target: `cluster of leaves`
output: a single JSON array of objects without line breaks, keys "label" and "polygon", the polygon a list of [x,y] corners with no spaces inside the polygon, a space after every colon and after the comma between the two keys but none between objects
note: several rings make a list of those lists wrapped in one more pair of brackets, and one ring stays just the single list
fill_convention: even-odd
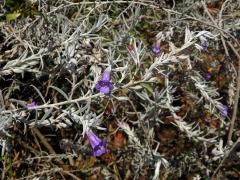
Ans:
[{"label": "cluster of leaves", "polygon": [[31,1],[25,0],[6,0],[2,6],[1,13],[2,11],[1,17],[0,15],[1,19],[0,20],[3,21],[8,21],[8,22],[16,20],[18,18],[23,18],[29,16],[33,17],[36,15],[40,15],[40,13],[37,8]]},{"label": "cluster of leaves", "polygon": [[[60,0],[51,2],[40,0],[35,2],[25,1],[16,5],[9,0],[4,8],[11,7],[5,15],[7,21],[2,21],[1,27],[0,64],[0,122],[2,153],[2,179],[20,178],[31,179],[36,177],[53,178],[70,177],[74,179],[85,178],[93,179],[100,178],[135,179],[166,179],[210,177],[229,148],[228,146],[223,147],[223,140],[227,135],[226,127],[229,127],[229,113],[232,109],[237,75],[233,72],[237,66],[235,55],[230,54],[232,61],[227,58],[221,41],[219,28],[204,24],[209,18],[203,13],[201,3],[191,8],[195,3],[189,1],[169,4],[147,0],[135,1],[70,1]],[[237,163],[225,166],[227,170],[221,177],[236,177],[237,172],[228,170],[235,167]],[[232,4],[227,7],[226,18],[238,8],[238,4]],[[181,14],[182,10],[191,16]],[[28,7],[34,12],[29,14]],[[201,23],[192,23],[195,16],[195,21]],[[235,31],[235,26],[230,31]],[[235,132],[234,139],[238,136]]]}]

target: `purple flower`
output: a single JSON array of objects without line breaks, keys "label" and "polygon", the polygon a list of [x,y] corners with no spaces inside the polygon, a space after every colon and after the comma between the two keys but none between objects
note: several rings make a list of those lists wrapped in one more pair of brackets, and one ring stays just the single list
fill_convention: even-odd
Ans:
[{"label": "purple flower", "polygon": [[33,100],[31,104],[27,104],[27,108],[28,110],[35,109],[37,105],[38,104],[34,101]]},{"label": "purple flower", "polygon": [[210,80],[212,76],[212,74],[210,73],[206,73],[205,76],[206,80]]},{"label": "purple flower", "polygon": [[219,109],[220,111],[220,113],[224,118],[227,117],[228,113],[228,107],[225,105],[224,105]]},{"label": "purple flower", "polygon": [[92,147],[93,151],[93,156],[100,156],[106,153],[107,152],[106,147],[106,143],[107,145],[106,141],[102,140],[99,138],[91,131],[91,130],[86,133],[86,134],[89,141]]},{"label": "purple flower", "polygon": [[113,86],[111,82],[110,81],[110,77],[111,69],[109,68],[107,68],[103,73],[101,78],[97,83],[95,88],[102,93],[105,94],[105,95],[110,93],[113,88]]},{"label": "purple flower", "polygon": [[209,45],[207,41],[204,41],[202,45],[203,50],[206,51],[207,51]]},{"label": "purple flower", "polygon": [[152,52],[157,55],[158,54],[160,53],[160,43],[155,43],[152,47]]}]

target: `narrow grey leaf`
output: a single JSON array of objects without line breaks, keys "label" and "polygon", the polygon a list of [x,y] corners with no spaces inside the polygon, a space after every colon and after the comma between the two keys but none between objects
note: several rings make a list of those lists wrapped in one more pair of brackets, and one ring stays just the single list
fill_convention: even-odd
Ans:
[{"label": "narrow grey leaf", "polygon": [[49,86],[49,87],[54,89],[59,92],[62,96],[65,96],[63,97],[67,100],[69,100],[68,96],[64,91],[59,88],[55,86]]}]

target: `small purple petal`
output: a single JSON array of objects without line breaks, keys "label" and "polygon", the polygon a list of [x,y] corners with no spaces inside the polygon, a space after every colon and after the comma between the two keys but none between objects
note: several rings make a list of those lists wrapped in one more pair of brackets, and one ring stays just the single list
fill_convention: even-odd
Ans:
[{"label": "small purple petal", "polygon": [[94,149],[93,150],[93,155],[96,157],[100,156],[106,153],[107,152],[106,147],[107,144],[106,141],[101,141],[97,147],[96,145]]},{"label": "small purple petal", "polygon": [[224,104],[220,110],[220,114],[224,117],[227,117],[228,115],[228,107],[225,105]]},{"label": "small purple petal", "polygon": [[106,69],[103,73],[102,76],[101,80],[104,81],[110,81],[110,71]]},{"label": "small purple petal", "polygon": [[209,45],[207,41],[204,41],[202,45],[203,50],[207,51]]},{"label": "small purple petal", "polygon": [[101,81],[103,80],[99,81],[98,82],[95,87],[97,90],[104,94],[109,94],[110,92],[113,88],[113,86],[111,82],[107,81]]},{"label": "small purple petal", "polygon": [[206,73],[205,76],[206,80],[210,80],[212,76],[210,73]]},{"label": "small purple petal", "polygon": [[153,44],[152,51],[154,54],[159,54],[160,52],[160,45],[159,44],[155,44],[154,46]]},{"label": "small purple petal", "polygon": [[113,88],[113,86],[111,82],[110,81],[110,77],[111,67],[108,67],[103,73],[101,78],[97,83],[95,87],[97,91],[99,91],[104,94],[109,94]]},{"label": "small purple petal", "polygon": [[34,101],[33,100],[31,104],[27,104],[27,109],[30,110],[36,108],[37,105],[38,104]]},{"label": "small purple petal", "polygon": [[107,86],[104,86],[100,88],[100,92],[104,94],[109,94],[110,90],[111,89]]},{"label": "small purple petal", "polygon": [[99,138],[90,130],[91,131],[87,132],[87,137],[90,143],[93,150],[93,155],[96,156],[100,156],[106,153],[107,152],[106,147],[106,143],[107,145],[106,141],[104,141]]},{"label": "small purple petal", "polygon": [[111,92],[113,90],[113,86],[111,82],[110,83],[109,81],[108,86]]},{"label": "small purple petal", "polygon": [[95,87],[97,91],[100,91],[101,87],[101,81],[99,81],[96,85]]}]

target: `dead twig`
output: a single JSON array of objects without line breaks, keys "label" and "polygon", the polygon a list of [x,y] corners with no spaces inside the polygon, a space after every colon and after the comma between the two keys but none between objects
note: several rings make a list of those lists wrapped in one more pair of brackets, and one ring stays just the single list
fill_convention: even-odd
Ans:
[{"label": "dead twig", "polygon": [[[32,130],[37,136],[41,141],[45,147],[46,147],[49,152],[49,153],[53,154],[57,154],[56,153],[52,147],[48,142],[44,136],[42,134],[37,128],[34,127],[30,129],[32,129]],[[65,163],[61,160],[57,160],[62,164],[63,164]]]},{"label": "dead twig", "polygon": [[231,153],[240,142],[240,137],[239,137],[236,142],[235,142],[231,148],[225,155],[221,162],[215,170],[213,174],[211,179],[214,180],[216,177],[216,175],[219,170],[225,162]]},{"label": "dead twig", "polygon": [[228,136],[227,144],[229,145],[231,143],[232,137],[234,126],[237,116],[238,106],[240,91],[240,56],[236,49],[233,46],[229,41],[228,44],[231,48],[237,57],[238,59],[238,69],[237,84],[235,96],[234,101],[234,105],[232,115],[229,131]]},{"label": "dead twig", "polygon": [[27,176],[17,179],[17,180],[32,179],[37,176],[45,174],[52,174],[63,170],[60,168],[53,168],[49,170],[46,170],[36,173],[32,175]]},{"label": "dead twig", "polygon": [[79,178],[75,175],[68,171],[61,170],[60,172],[61,172],[72,177],[74,180],[81,180],[81,178]]},{"label": "dead twig", "polygon": [[41,141],[43,144],[48,150],[51,154],[56,154],[56,153],[52,147],[48,142],[44,136],[42,134],[37,128],[34,127],[30,129],[32,129],[32,130],[37,136]]}]

